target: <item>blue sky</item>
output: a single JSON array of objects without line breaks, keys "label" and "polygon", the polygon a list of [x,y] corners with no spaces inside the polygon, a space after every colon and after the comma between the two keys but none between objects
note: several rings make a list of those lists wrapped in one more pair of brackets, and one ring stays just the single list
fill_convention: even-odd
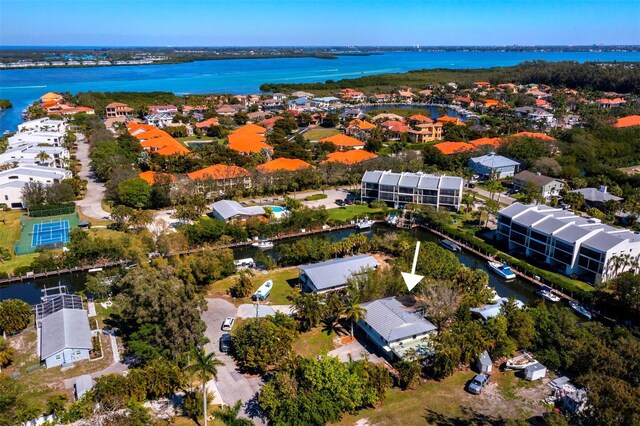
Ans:
[{"label": "blue sky", "polygon": [[350,45],[501,45],[640,44],[640,0],[542,0],[534,1],[512,0],[394,0],[281,0],[0,0],[0,45],[161,46]]}]

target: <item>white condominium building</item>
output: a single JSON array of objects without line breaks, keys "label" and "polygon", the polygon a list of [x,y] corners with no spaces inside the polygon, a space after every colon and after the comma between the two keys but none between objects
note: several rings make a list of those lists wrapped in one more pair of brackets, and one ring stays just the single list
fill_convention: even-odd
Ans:
[{"label": "white condominium building", "polygon": [[23,165],[8,170],[0,171],[0,204],[5,204],[11,208],[21,209],[25,207],[22,202],[22,189],[27,182],[41,182],[46,185],[53,184],[72,177],[71,171],[64,169],[31,165]]},{"label": "white condominium building", "polygon": [[44,117],[39,119],[31,120],[18,125],[18,132],[32,132],[36,131],[41,132],[59,132],[66,133],[67,127],[65,121],[61,120],[54,120],[48,117]]},{"label": "white condominium building", "polygon": [[382,200],[396,208],[409,204],[431,205],[437,208],[442,207],[452,210],[459,210],[463,188],[463,178],[454,176],[440,176],[418,172],[414,173],[405,172],[401,173],[396,173],[389,171],[366,171],[361,182],[361,197],[363,201]]},{"label": "white condominium building", "polygon": [[625,229],[613,227],[602,223],[599,219],[580,217],[568,211],[543,205],[527,205],[515,203],[499,211],[497,234],[498,239],[507,241],[511,250],[519,251],[527,256],[543,261],[569,275],[574,274],[587,281],[597,283],[609,280],[625,271],[640,271],[640,235]]}]

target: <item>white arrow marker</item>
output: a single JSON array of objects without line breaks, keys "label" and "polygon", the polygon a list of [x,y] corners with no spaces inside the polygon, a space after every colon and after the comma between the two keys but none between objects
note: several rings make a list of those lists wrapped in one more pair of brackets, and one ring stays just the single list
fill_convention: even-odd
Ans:
[{"label": "white arrow marker", "polygon": [[420,241],[417,241],[413,262],[411,273],[401,272],[401,274],[407,286],[409,291],[411,291],[424,277],[420,275],[415,274],[419,252],[420,246]]}]

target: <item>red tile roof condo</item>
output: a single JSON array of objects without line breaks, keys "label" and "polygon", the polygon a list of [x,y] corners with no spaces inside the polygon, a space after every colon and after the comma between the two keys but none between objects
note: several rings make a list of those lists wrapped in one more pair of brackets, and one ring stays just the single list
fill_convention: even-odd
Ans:
[{"label": "red tile roof condo", "polygon": [[302,160],[298,159],[278,158],[257,166],[256,169],[260,171],[265,173],[269,173],[279,171],[294,171],[303,169],[312,168],[312,165]]}]

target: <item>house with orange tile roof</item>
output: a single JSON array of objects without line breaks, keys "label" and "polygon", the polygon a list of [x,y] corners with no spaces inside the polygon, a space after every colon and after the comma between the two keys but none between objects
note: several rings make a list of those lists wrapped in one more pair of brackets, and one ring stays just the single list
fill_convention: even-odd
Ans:
[{"label": "house with orange tile roof", "polygon": [[127,104],[118,102],[113,102],[105,106],[106,114],[106,118],[119,117],[126,117],[130,116],[133,112],[133,108],[130,108]]},{"label": "house with orange tile roof", "polygon": [[274,148],[266,143],[266,135],[267,129],[261,126],[254,124],[247,124],[235,130],[235,131],[228,136],[228,147],[233,150],[242,153],[246,155],[266,153],[267,155],[271,155]]},{"label": "house with orange tile roof", "polygon": [[409,117],[408,121],[409,121],[410,125],[413,125],[425,123],[432,123],[434,122],[431,118],[421,114],[414,114]]},{"label": "house with orange tile roof", "polygon": [[378,157],[377,155],[363,150],[353,150],[342,152],[338,151],[328,154],[326,159],[323,163],[340,163],[350,165],[359,163],[373,159]]},{"label": "house with orange tile roof", "polygon": [[71,106],[64,104],[60,104],[56,107],[48,108],[48,114],[67,115],[74,115],[78,113],[84,113],[88,115],[95,115],[95,110],[91,108],[82,106],[76,107]]},{"label": "house with orange tile roof", "polygon": [[448,141],[442,142],[433,146],[444,154],[447,155],[477,150],[474,145],[464,142],[457,142]]},{"label": "house with orange tile roof", "polygon": [[408,90],[399,90],[398,93],[397,98],[401,101],[406,102],[410,102],[417,96],[410,91]]},{"label": "house with orange tile roof", "polygon": [[157,180],[159,181],[166,177],[172,183],[176,181],[176,179],[174,175],[168,173],[164,173],[151,171],[140,172],[139,177],[147,182],[151,185],[155,184]]},{"label": "house with orange tile roof", "polygon": [[277,121],[284,118],[281,116],[275,116],[268,118],[264,119],[257,123],[260,126],[268,129],[272,129]]},{"label": "house with orange tile roof", "polygon": [[547,141],[549,142],[556,141],[556,139],[546,134],[538,132],[532,132],[522,131],[524,132],[519,132],[515,134],[511,135],[511,137],[524,137],[537,139],[543,141]]},{"label": "house with orange tile roof", "polygon": [[227,116],[232,116],[236,114],[237,113],[239,109],[238,109],[233,106],[229,105],[223,105],[216,109],[216,113],[220,115]]},{"label": "house with orange tile roof", "polygon": [[423,123],[415,124],[406,132],[410,140],[415,143],[423,143],[437,140],[441,140],[443,136],[443,125],[438,122],[432,123],[425,122]]},{"label": "house with orange tile roof", "polygon": [[494,138],[490,138],[484,137],[479,139],[471,140],[469,143],[475,147],[478,148],[481,146],[490,146],[496,148],[498,148],[502,143],[503,142],[501,138],[496,137]]},{"label": "house with orange tile roof", "polygon": [[284,172],[289,172],[310,168],[314,167],[312,165],[302,160],[298,159],[281,158],[277,158],[269,161],[256,167],[257,170],[263,173]]},{"label": "house with orange tile roof", "polygon": [[552,96],[550,93],[547,93],[540,90],[536,87],[535,88],[529,89],[526,93],[526,94],[534,97],[539,99],[542,98],[548,98]]},{"label": "house with orange tile roof", "polygon": [[511,83],[502,83],[504,84],[500,84],[497,86],[501,91],[509,93],[516,93],[517,91],[517,87],[515,84]]},{"label": "house with orange tile roof", "polygon": [[490,82],[484,81],[477,81],[479,82],[474,82],[472,85],[472,87],[476,89],[487,88],[491,86]]},{"label": "house with orange tile roof", "polygon": [[464,124],[461,119],[455,117],[447,116],[446,115],[436,119],[436,122],[444,124],[449,123],[451,123],[457,125],[464,125]]},{"label": "house with orange tile roof", "polygon": [[538,107],[546,108],[550,108],[551,107],[551,103],[544,99],[536,99],[535,104]]},{"label": "house with orange tile roof", "polygon": [[493,99],[487,99],[483,101],[483,104],[485,108],[492,108],[497,107],[501,105],[500,101]]},{"label": "house with orange tile roof", "polygon": [[612,99],[602,98],[597,100],[596,103],[598,107],[603,108],[613,108],[623,106],[626,102],[627,101],[619,97],[616,98]]},{"label": "house with orange tile roof", "polygon": [[130,134],[138,139],[141,145],[146,151],[158,154],[163,156],[178,155],[185,155],[190,153],[190,151],[167,133],[150,125],[131,122],[127,124],[127,128]]},{"label": "house with orange tile roof", "polygon": [[402,121],[392,120],[388,120],[380,123],[380,128],[384,131],[391,133],[390,140],[400,140],[402,133],[407,133],[411,128]]},{"label": "house with orange tile roof", "polygon": [[381,103],[390,102],[394,99],[393,98],[391,94],[383,93],[381,94],[375,94],[371,97],[371,101],[372,101],[376,103]]},{"label": "house with orange tile roof", "polygon": [[366,121],[358,119],[353,119],[355,120],[350,121],[348,126],[345,131],[346,135],[354,136],[365,137],[371,130],[376,128],[375,125]]},{"label": "house with orange tile roof", "polygon": [[636,126],[640,126],[640,115],[633,115],[624,117],[618,119],[614,125],[616,127],[620,128]]},{"label": "house with orange tile roof", "polygon": [[321,142],[329,142],[334,144],[339,150],[344,151],[352,149],[356,150],[360,150],[364,148],[365,143],[359,140],[341,133],[332,136],[323,138],[318,141]]},{"label": "house with orange tile roof", "polygon": [[211,127],[219,126],[219,122],[217,118],[213,117],[210,118],[202,121],[195,124],[196,128],[203,129],[208,129]]},{"label": "house with orange tile roof", "polygon": [[420,90],[418,93],[420,96],[427,97],[432,95],[432,90],[430,89],[422,89],[424,90]]},{"label": "house with orange tile roof", "polygon": [[48,92],[40,97],[41,104],[50,101],[55,101],[56,103],[63,100],[63,96],[54,92]]},{"label": "house with orange tile roof", "polygon": [[473,100],[470,96],[456,96],[453,101],[453,104],[459,105],[466,108],[472,108],[475,106],[475,102]]},{"label": "house with orange tile roof", "polygon": [[341,89],[338,96],[342,99],[346,101],[357,102],[362,102],[366,100],[366,97],[364,93],[359,91],[354,90],[349,88]]},{"label": "house with orange tile roof", "polygon": [[251,176],[248,170],[238,166],[232,165],[217,164],[187,174],[187,177],[193,181],[204,183],[211,183],[215,184],[216,188],[222,190],[226,190],[241,187],[247,189],[251,187]]}]

